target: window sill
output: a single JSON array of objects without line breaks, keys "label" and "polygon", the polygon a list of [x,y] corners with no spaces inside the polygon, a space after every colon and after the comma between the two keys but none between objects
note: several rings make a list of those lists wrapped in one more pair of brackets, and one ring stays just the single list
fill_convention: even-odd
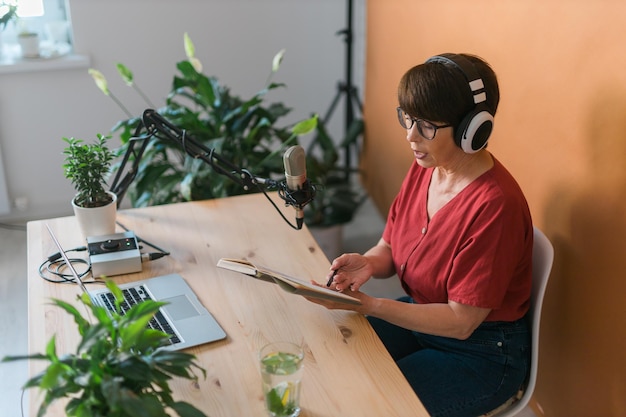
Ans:
[{"label": "window sill", "polygon": [[8,48],[5,48],[0,57],[0,74],[36,72],[82,68],[87,68],[91,65],[89,56],[83,55],[79,55],[69,52],[59,56],[55,56],[36,58],[22,58],[19,52]]}]

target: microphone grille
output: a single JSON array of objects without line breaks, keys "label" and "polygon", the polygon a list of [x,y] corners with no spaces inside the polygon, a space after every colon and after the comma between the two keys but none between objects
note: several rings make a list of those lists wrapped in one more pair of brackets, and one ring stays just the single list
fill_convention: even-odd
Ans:
[{"label": "microphone grille", "polygon": [[305,152],[302,146],[296,145],[287,149],[283,157],[284,166],[286,175],[297,176],[306,175],[306,161]]}]

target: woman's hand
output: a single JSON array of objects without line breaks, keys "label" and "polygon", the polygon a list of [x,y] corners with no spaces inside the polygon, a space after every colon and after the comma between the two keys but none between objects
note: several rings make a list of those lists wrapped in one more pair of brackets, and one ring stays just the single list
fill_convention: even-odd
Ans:
[{"label": "woman's hand", "polygon": [[368,258],[362,255],[353,253],[344,254],[335,259],[332,264],[329,272],[326,278],[330,284],[329,286],[339,291],[344,291],[348,290],[356,292],[359,291],[360,287],[372,277],[373,270]]},{"label": "woman's hand", "polygon": [[[356,291],[346,290],[341,292],[357,299],[361,300],[361,305],[331,301],[326,299],[309,297],[304,297],[308,300],[316,304],[318,304],[332,310],[333,309],[350,310],[364,314],[368,314],[370,307],[375,300],[376,299],[362,292]],[[312,284],[317,286],[326,288],[325,286],[314,281],[311,281]]]}]

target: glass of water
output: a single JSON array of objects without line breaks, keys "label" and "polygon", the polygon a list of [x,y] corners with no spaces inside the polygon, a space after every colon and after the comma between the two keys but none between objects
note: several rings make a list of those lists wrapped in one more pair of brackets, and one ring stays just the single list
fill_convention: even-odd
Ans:
[{"label": "glass of water", "polygon": [[274,342],[265,346],[260,350],[259,355],[263,391],[266,407],[271,417],[297,417],[300,413],[300,391],[303,368],[304,353],[302,347],[290,342]]}]

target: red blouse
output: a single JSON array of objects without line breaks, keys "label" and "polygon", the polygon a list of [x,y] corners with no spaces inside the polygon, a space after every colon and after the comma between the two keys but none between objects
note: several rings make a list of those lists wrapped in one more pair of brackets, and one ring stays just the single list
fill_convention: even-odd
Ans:
[{"label": "red blouse", "polygon": [[522,317],[528,310],[531,286],[533,233],[533,227],[530,212],[524,195],[516,181],[501,163],[494,158],[494,166],[471,183],[436,213],[429,222],[427,214],[427,193],[433,170],[420,167],[416,162],[412,165],[390,210],[383,237],[391,245],[394,265],[406,292],[418,303],[445,303],[451,301],[492,310],[485,321],[513,321]]}]

